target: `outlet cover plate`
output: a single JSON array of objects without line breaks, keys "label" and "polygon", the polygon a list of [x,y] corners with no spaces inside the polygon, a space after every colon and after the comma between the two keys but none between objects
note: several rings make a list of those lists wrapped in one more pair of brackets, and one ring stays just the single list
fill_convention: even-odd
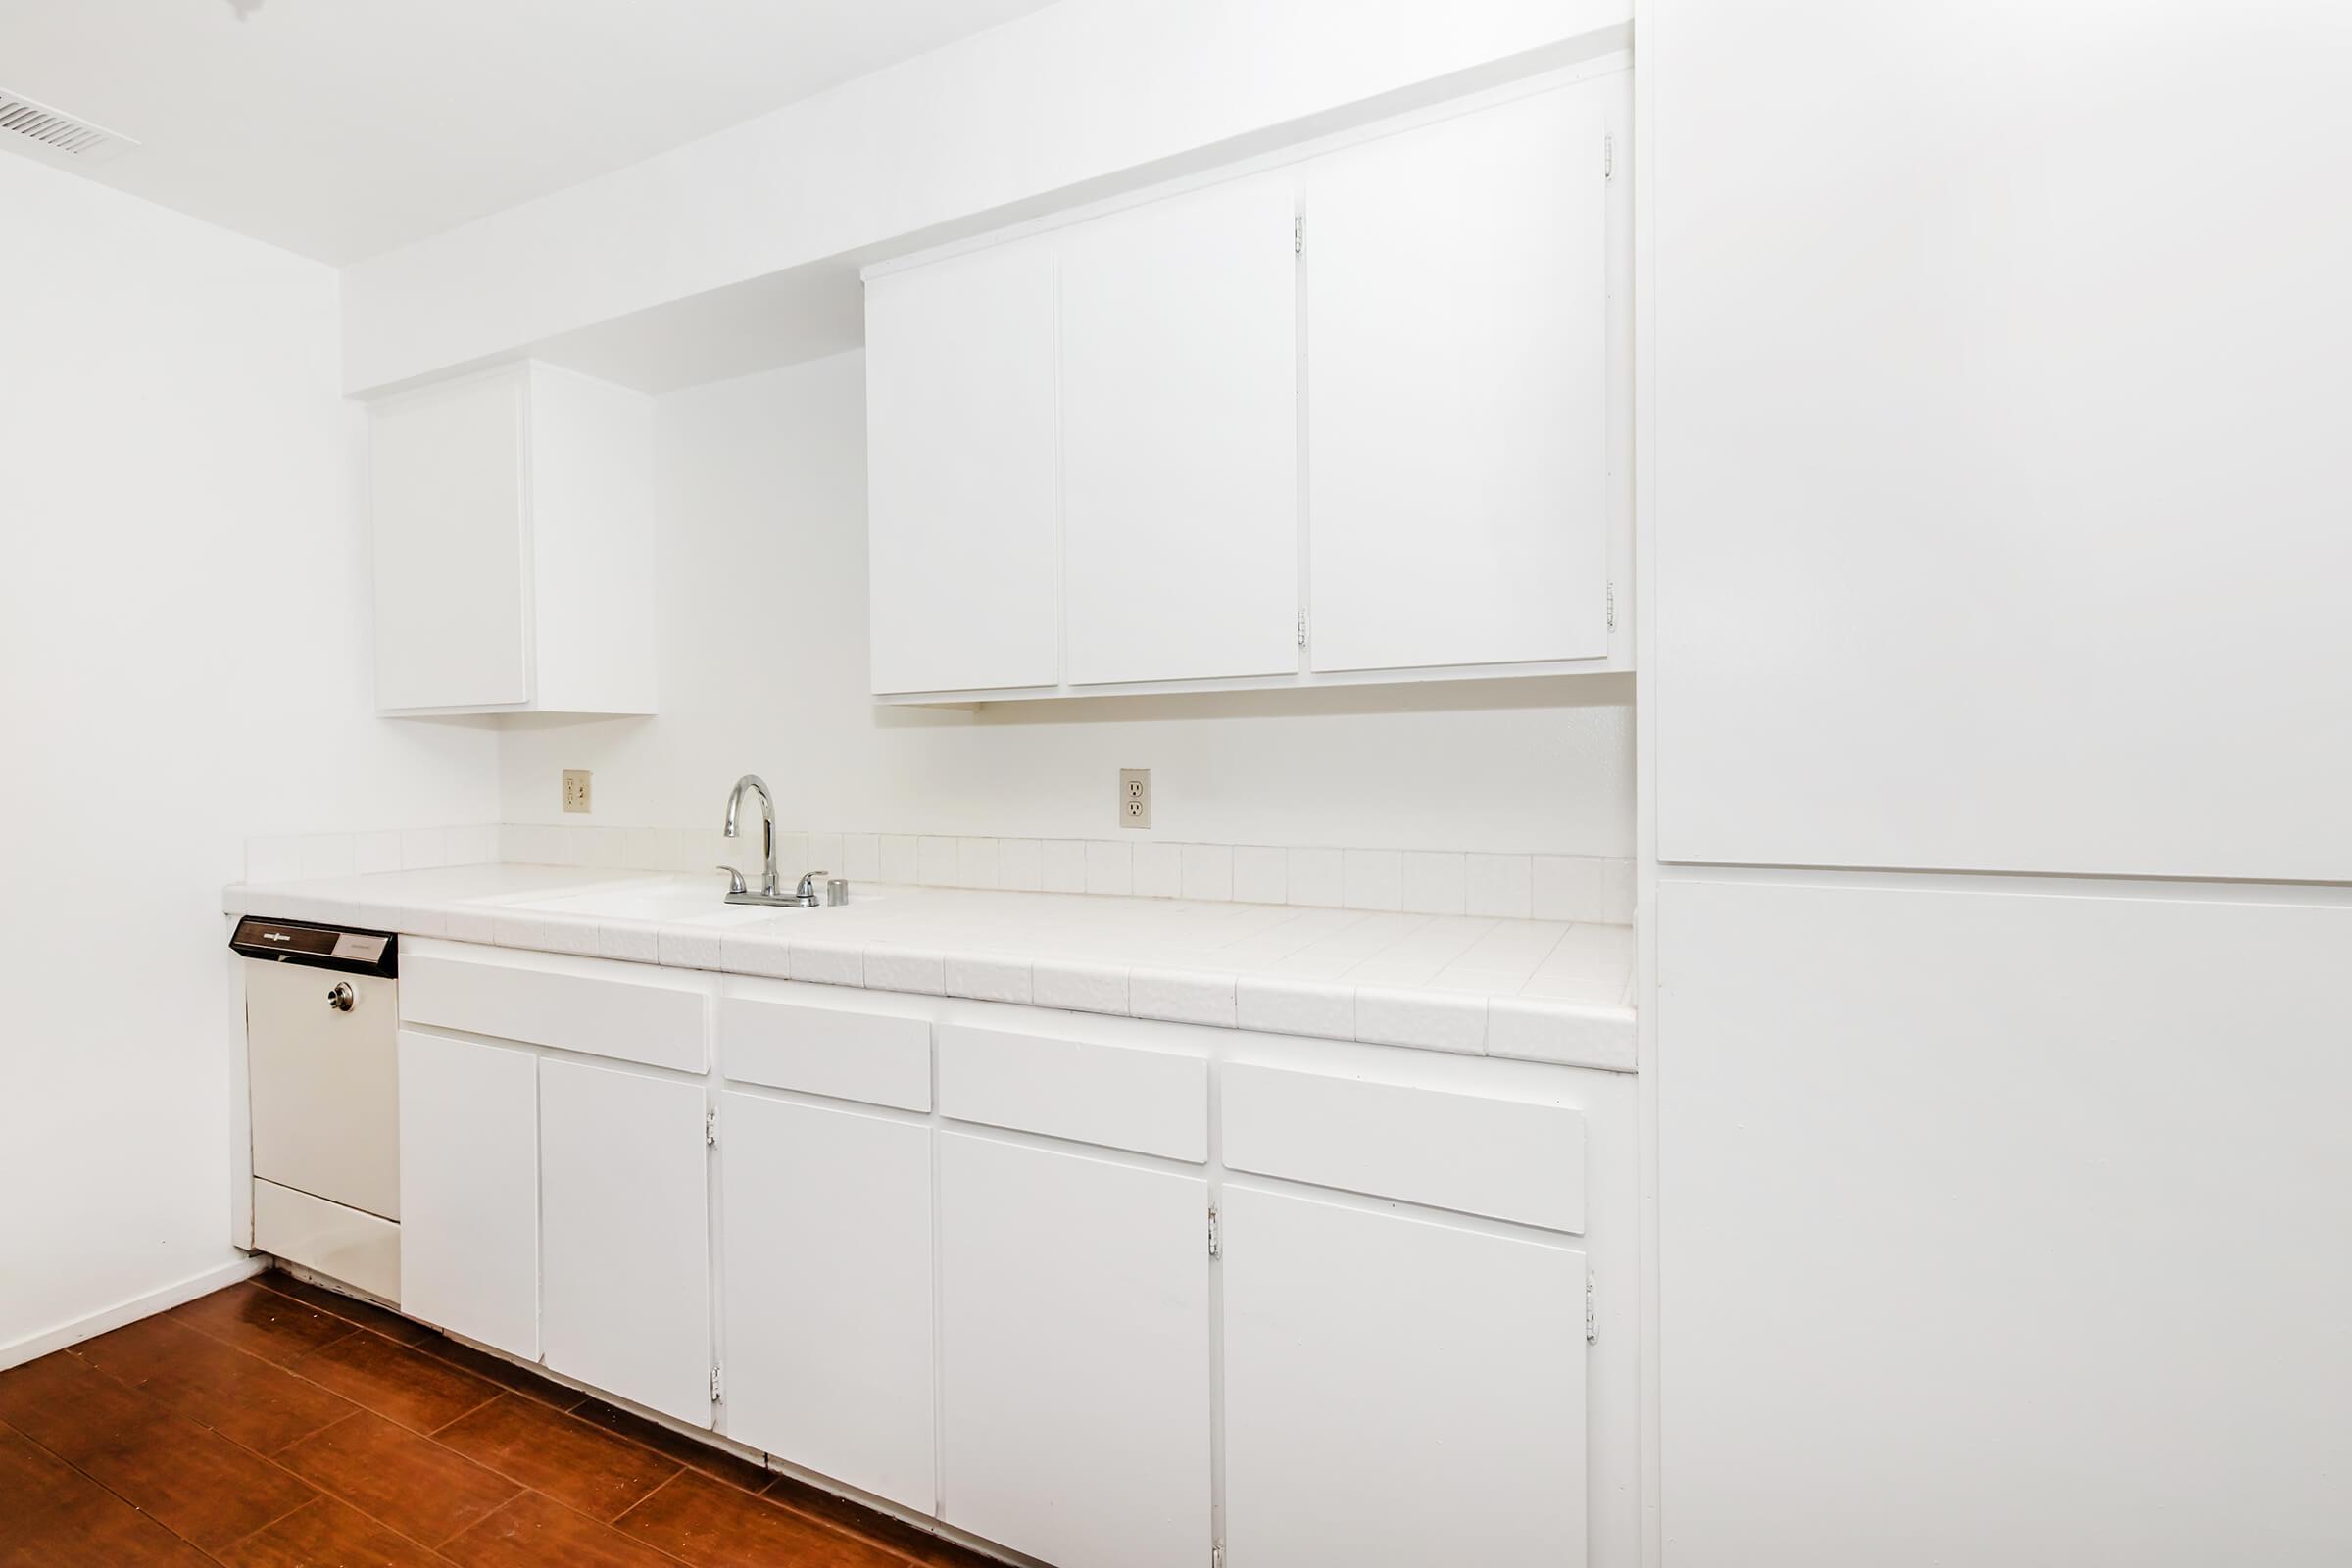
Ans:
[{"label": "outlet cover plate", "polygon": [[1152,822],[1151,771],[1147,769],[1121,769],[1119,773],[1119,822],[1123,829],[1150,829]]},{"label": "outlet cover plate", "polygon": [[591,771],[583,769],[564,769],[563,773],[563,810],[567,813],[589,813],[592,808]]}]

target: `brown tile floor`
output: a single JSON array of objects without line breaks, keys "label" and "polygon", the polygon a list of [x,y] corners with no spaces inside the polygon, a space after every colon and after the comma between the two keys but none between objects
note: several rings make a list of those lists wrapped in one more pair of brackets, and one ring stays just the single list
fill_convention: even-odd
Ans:
[{"label": "brown tile floor", "polygon": [[796,1568],[972,1568],[986,1559],[458,1344],[397,1316],[273,1272],[0,1374],[0,1565],[229,1564],[234,1568],[399,1568],[409,1564],[786,1565]]}]

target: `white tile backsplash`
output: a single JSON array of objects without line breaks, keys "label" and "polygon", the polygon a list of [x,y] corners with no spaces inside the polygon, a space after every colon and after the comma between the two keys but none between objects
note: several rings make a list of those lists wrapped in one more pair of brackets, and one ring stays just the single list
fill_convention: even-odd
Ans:
[{"label": "white tile backsplash", "polygon": [[1085,891],[1089,894],[1126,896],[1133,894],[1133,860],[1131,847],[1123,842],[1088,841],[1085,846],[1086,858]]},{"label": "white tile backsplash", "polygon": [[1175,898],[1182,895],[1183,866],[1181,846],[1159,843],[1138,843],[1133,848],[1133,893],[1142,897]]},{"label": "white tile backsplash", "polygon": [[853,833],[844,835],[842,841],[843,875],[853,881],[881,881],[880,836],[873,834]]},{"label": "white tile backsplash", "polygon": [[970,888],[996,888],[1001,886],[1001,855],[998,840],[986,838],[962,838],[957,841],[957,866],[956,885]]},{"label": "white tile backsplash", "polygon": [[1460,854],[1409,851],[1402,855],[1402,906],[1405,910],[1456,916],[1465,912],[1465,857]]},{"label": "white tile backsplash", "polygon": [[1287,871],[1288,851],[1280,848],[1253,846],[1238,846],[1233,849],[1233,899],[1241,902],[1277,905],[1289,903]]},{"label": "white tile backsplash", "polygon": [[354,853],[353,870],[355,874],[370,874],[403,869],[402,835],[397,831],[372,831],[353,835]]},{"label": "white tile backsplash", "polygon": [[1532,915],[1532,856],[1521,855],[1469,854],[1465,858],[1465,906],[1468,914],[1526,919]]},{"label": "white tile backsplash", "polygon": [[999,841],[998,866],[1000,886],[1008,891],[1043,891],[1042,842],[1031,839],[1007,839]]},{"label": "white tile backsplash", "polygon": [[1403,854],[1396,850],[1349,850],[1344,851],[1342,898],[1339,902],[1347,908],[1370,910],[1397,910],[1403,907]]},{"label": "white tile backsplash", "polygon": [[[1626,926],[1633,916],[1633,865],[1625,858],[1365,848],[1295,847],[778,830],[778,870],[789,881],[817,868],[853,881],[1007,891],[1150,897],[1215,903],[1276,905],[1453,920],[1530,919],[1568,925]],[[322,834],[258,835],[246,840],[244,877],[250,882],[278,882],[504,861],[605,869],[700,873],[722,861],[758,874],[758,832],[729,841],[712,828],[508,823]],[[1531,970],[1537,995],[1579,995],[1610,963],[1570,964],[1564,955],[1498,954],[1464,963],[1484,974]],[[1265,962],[1299,977],[1328,971],[1330,956],[1304,944]],[[1383,955],[1388,979],[1452,956],[1409,950]]]},{"label": "white tile backsplash", "polygon": [[1192,900],[1229,901],[1234,898],[1235,850],[1230,846],[1196,844],[1179,847],[1182,858],[1182,896]]},{"label": "white tile backsplash", "polygon": [[1288,903],[1317,906],[1343,907],[1343,877],[1344,856],[1342,850],[1319,848],[1293,848],[1287,854]]},{"label": "white tile backsplash", "polygon": [[1087,889],[1087,847],[1082,841],[1047,840],[1042,845],[1043,890],[1052,893],[1084,893]]}]

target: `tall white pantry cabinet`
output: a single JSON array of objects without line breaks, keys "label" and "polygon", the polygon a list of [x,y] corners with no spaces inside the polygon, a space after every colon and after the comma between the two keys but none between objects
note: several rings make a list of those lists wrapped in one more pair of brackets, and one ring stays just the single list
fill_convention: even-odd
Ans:
[{"label": "tall white pantry cabinet", "polygon": [[1543,78],[1148,197],[869,270],[866,299],[873,691],[887,699],[1072,695],[1088,691],[1228,688],[1627,668],[1630,182],[1617,177],[1628,104],[1625,70],[1614,66]]}]

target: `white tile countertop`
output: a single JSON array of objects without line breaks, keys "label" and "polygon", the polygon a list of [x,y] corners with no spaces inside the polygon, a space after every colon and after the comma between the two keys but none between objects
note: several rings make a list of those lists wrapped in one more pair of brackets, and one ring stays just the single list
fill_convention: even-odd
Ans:
[{"label": "white tile countertop", "polygon": [[717,878],[619,874],[583,867],[488,864],[299,881],[233,883],[223,892],[224,912],[355,925],[425,937],[692,968],[1630,1071],[1635,1063],[1632,933],[1628,926],[1125,897],[858,885],[848,906],[802,910],[724,905]]}]

